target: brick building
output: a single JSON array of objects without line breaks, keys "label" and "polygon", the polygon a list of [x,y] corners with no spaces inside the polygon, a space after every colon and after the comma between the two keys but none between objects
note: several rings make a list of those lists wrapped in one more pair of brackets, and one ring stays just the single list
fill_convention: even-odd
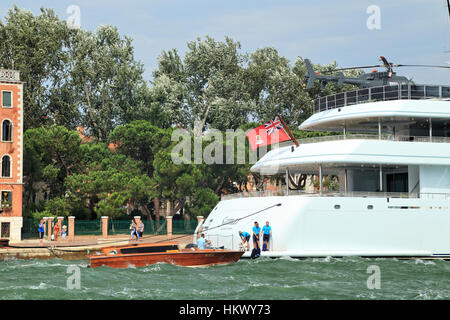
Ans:
[{"label": "brick building", "polygon": [[22,177],[23,159],[23,84],[20,80],[18,71],[10,70],[0,69],[0,101],[1,105],[0,122],[0,133],[1,137],[0,144],[0,198],[1,202],[0,223],[0,238],[7,238],[13,241],[17,241],[21,239],[22,218],[22,205],[23,181]]}]

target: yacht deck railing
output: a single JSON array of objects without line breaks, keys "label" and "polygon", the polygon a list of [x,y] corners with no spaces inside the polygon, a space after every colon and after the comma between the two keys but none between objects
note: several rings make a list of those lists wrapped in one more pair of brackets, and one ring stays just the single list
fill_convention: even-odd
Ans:
[{"label": "yacht deck railing", "polygon": [[404,142],[422,142],[445,143],[450,143],[450,137],[430,136],[418,136],[396,135],[384,135],[380,136],[376,134],[348,134],[344,135],[333,135],[313,137],[308,138],[298,139],[298,143],[301,144],[315,143],[328,141],[347,140],[355,139],[372,140],[399,141]]},{"label": "yacht deck railing", "polygon": [[425,99],[450,99],[450,86],[428,85],[403,84],[401,85],[390,85],[360,89],[358,90],[339,93],[318,98],[314,100],[314,113],[346,106],[371,102],[397,100],[404,100],[408,99],[412,100]]},{"label": "yacht deck railing", "polygon": [[353,197],[374,198],[410,198],[445,199],[450,199],[450,193],[419,193],[397,192],[363,192],[359,191],[337,192],[325,192],[320,193],[319,191],[309,192],[302,190],[288,190],[284,189],[282,190],[278,190],[252,191],[236,193],[232,194],[222,195],[221,200],[227,200],[240,198],[259,197],[291,196],[325,197]]}]

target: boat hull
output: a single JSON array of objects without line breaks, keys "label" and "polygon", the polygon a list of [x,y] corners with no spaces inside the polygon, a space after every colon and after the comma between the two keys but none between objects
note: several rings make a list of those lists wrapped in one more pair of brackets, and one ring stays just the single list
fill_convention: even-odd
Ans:
[{"label": "boat hull", "polygon": [[[293,195],[276,197],[256,197],[240,198],[221,201],[210,214],[203,225],[202,233],[210,240],[213,246],[223,246],[228,249],[237,249],[241,246],[238,231],[251,232],[255,220],[262,226],[268,220],[272,228],[272,235],[268,252],[262,252],[262,256],[277,257],[281,256],[298,257],[354,256],[373,257],[450,257],[450,234],[447,229],[450,224],[450,198],[405,198],[379,197],[329,197]],[[250,251],[253,247],[253,241],[250,239]],[[243,258],[250,254],[245,253]]]},{"label": "boat hull", "polygon": [[233,263],[238,261],[243,254],[243,251],[211,250],[197,250],[187,251],[168,253],[136,254],[112,256],[98,256],[92,255],[88,257],[88,265],[93,268],[103,266],[107,266],[113,268],[140,267],[146,266],[158,263],[167,263],[181,266],[194,267]]}]

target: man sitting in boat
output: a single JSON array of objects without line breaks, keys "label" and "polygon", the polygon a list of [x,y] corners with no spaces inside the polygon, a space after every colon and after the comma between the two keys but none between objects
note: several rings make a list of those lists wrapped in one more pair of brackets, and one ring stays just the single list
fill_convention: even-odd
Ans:
[{"label": "man sitting in boat", "polygon": [[249,251],[249,246],[250,234],[246,232],[239,231],[239,235],[242,241],[243,246],[244,245],[246,244],[247,246],[247,251]]},{"label": "man sitting in boat", "polygon": [[202,233],[200,238],[198,239],[197,240],[197,248],[200,249],[206,249],[206,244],[210,245],[211,242],[210,241],[205,239],[205,237],[204,233]]}]

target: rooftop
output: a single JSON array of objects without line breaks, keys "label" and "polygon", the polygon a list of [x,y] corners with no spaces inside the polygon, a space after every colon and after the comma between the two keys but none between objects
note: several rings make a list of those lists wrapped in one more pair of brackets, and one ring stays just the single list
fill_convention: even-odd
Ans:
[{"label": "rooftop", "polygon": [[0,81],[20,81],[20,72],[16,70],[14,70],[4,69],[0,68]]}]

